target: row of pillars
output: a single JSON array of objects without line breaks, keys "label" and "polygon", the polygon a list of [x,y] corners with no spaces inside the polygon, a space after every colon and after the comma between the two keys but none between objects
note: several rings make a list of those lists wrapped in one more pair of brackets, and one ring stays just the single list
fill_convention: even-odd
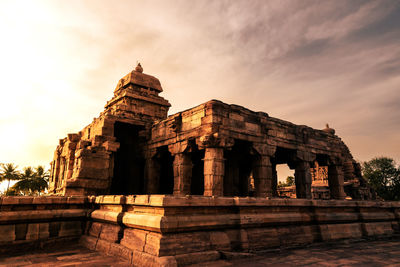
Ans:
[{"label": "row of pillars", "polygon": [[[224,149],[220,147],[205,147],[204,164],[204,196],[223,196],[223,191],[225,168]],[[273,197],[272,183],[274,178],[272,164],[269,156],[261,154],[253,165],[253,174],[256,197]],[[174,195],[190,195],[192,175],[192,163],[190,154],[186,153],[177,153],[174,157],[173,165],[174,181],[174,187],[173,191]],[[295,174],[296,194],[297,198],[304,198],[308,199],[312,198],[311,187],[312,182],[310,168],[310,163],[306,161],[300,161],[296,163]],[[343,187],[344,178],[341,166],[332,165],[328,167],[328,180],[332,199],[344,199],[345,195]],[[155,181],[150,177],[158,174],[154,170],[147,170],[155,175],[149,176],[148,185],[151,193],[151,188],[155,186]],[[148,167],[152,168],[152,164],[148,164]]]},{"label": "row of pillars", "polygon": [[[302,198],[311,199],[312,197],[311,191],[312,179],[310,169],[310,163],[306,161],[300,161],[302,162],[297,162],[295,172],[296,198]],[[346,196],[344,190],[344,175],[342,166],[338,165],[328,165],[328,180],[331,198],[334,199],[344,199]]]}]

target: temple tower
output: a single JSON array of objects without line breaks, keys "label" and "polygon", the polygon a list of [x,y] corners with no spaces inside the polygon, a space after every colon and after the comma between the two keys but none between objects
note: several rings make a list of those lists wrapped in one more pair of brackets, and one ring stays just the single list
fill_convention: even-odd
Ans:
[{"label": "temple tower", "polygon": [[77,134],[69,134],[66,138],[61,139],[55,153],[52,163],[49,191],[54,194],[75,195],[110,193],[114,194],[135,193],[144,193],[144,165],[143,146],[148,138],[150,129],[154,122],[167,118],[168,110],[170,106],[169,102],[159,95],[163,91],[160,82],[156,77],[143,73],[143,69],[139,62],[134,70],[119,80],[111,100],[106,103],[104,111],[90,124]]}]

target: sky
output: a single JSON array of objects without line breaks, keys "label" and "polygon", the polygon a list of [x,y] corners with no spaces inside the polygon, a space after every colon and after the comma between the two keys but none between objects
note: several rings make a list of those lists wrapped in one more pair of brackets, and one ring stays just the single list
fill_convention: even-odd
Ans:
[{"label": "sky", "polygon": [[345,0],[329,1],[294,0],[266,1],[208,1],[202,0],[164,1],[62,1],[37,1],[0,0],[0,100],[0,163],[14,162],[21,168],[25,166],[49,165],[59,139],[79,131],[97,117],[111,97],[118,80],[135,68],[137,62],[141,62],[145,72],[160,79],[164,91],[161,95],[172,103],[169,115],[187,109],[212,99],[243,106],[255,111],[263,111],[274,117],[322,130],[327,122],[349,147],[355,159],[365,161],[377,156],[388,156],[400,163],[400,1],[349,1]]}]

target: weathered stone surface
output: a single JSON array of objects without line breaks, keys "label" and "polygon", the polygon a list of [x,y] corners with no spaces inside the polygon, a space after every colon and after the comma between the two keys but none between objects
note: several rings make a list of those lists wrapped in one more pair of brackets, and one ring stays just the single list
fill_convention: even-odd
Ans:
[{"label": "weathered stone surface", "polygon": [[124,235],[120,243],[124,246],[134,251],[139,251],[143,252],[146,243],[146,239],[148,232],[146,231],[128,228],[124,230]]},{"label": "weathered stone surface", "polygon": [[323,241],[327,241],[340,239],[349,238],[361,238],[363,234],[362,231],[362,227],[360,223],[352,223],[350,224],[338,224],[320,225],[321,237]]},{"label": "weathered stone surface", "polygon": [[369,223],[364,223],[364,225],[363,226],[368,237],[369,236],[384,236],[384,235],[388,236],[392,235],[394,231],[393,232],[392,223],[390,222],[373,222]]},{"label": "weathered stone surface", "polygon": [[92,236],[96,238],[99,238],[102,228],[102,223],[96,222],[91,222],[89,228],[88,233],[91,237]]},{"label": "weathered stone surface", "polygon": [[61,222],[60,227],[59,234],[58,232],[59,237],[70,236],[78,236],[82,235],[83,231],[82,226],[83,221],[63,221],[65,222]]},{"label": "weathered stone surface", "polygon": [[11,242],[15,240],[16,239],[15,230],[15,225],[0,225],[0,242]]},{"label": "weathered stone surface", "polygon": [[274,247],[278,247],[280,246],[280,242],[277,229],[275,228],[260,228],[253,228],[255,229],[250,228],[246,230],[248,242],[249,250],[253,251],[262,250],[268,248]]},{"label": "weathered stone surface", "polygon": [[119,238],[120,233],[122,230],[120,226],[118,225],[104,224],[101,230],[100,237],[100,239],[110,241],[108,242],[116,243],[119,241],[120,237]]},{"label": "weathered stone surface", "polygon": [[50,236],[49,229],[49,224],[47,223],[38,223],[34,224],[28,224],[26,236],[26,240],[31,240],[46,239]]},{"label": "weathered stone surface", "polygon": [[97,241],[98,239],[91,236],[85,235],[84,235],[80,238],[79,242],[85,247],[91,250],[95,250],[96,248]]}]

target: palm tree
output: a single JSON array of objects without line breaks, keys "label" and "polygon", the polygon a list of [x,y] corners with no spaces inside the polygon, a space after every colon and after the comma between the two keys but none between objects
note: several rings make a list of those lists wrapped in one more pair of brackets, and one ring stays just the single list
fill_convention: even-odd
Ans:
[{"label": "palm tree", "polygon": [[24,195],[30,194],[32,192],[31,188],[32,186],[32,182],[34,178],[34,172],[32,168],[33,167],[28,167],[24,168],[22,173],[20,175],[19,180],[17,183],[16,182],[12,188],[19,192],[23,192]]},{"label": "palm tree", "polygon": [[35,177],[32,185],[32,189],[34,189],[34,191],[37,191],[39,196],[40,196],[40,192],[41,192],[48,188],[48,180],[50,175],[49,174],[49,170],[45,171],[45,170],[43,166],[38,166],[35,170]]},{"label": "palm tree", "polygon": [[39,166],[34,170],[30,167],[24,168],[24,170],[20,177],[19,181],[12,187],[17,191],[23,192],[25,196],[27,194],[31,195],[37,192],[39,196],[41,192],[45,190],[48,186],[48,178],[49,176],[48,171],[44,171],[44,167],[43,166]]},{"label": "palm tree", "polygon": [[1,182],[6,180],[8,181],[7,190],[8,192],[9,188],[10,182],[12,180],[18,180],[19,178],[20,173],[19,172],[17,169],[18,166],[17,166],[12,163],[6,163],[8,164],[3,164],[1,165],[0,180]]}]

